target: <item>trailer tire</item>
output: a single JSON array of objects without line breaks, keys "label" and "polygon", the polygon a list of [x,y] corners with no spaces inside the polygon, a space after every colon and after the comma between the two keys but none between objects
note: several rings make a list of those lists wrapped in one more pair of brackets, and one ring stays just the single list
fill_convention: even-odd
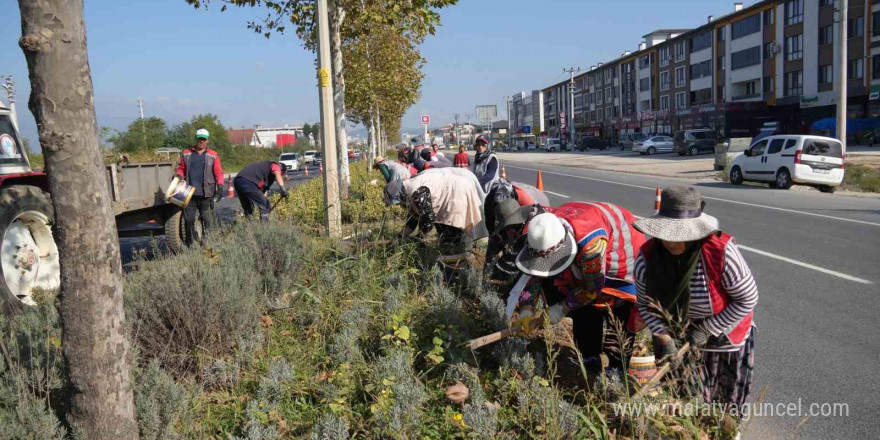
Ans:
[{"label": "trailer tire", "polygon": [[175,207],[166,218],[164,225],[167,247],[173,253],[178,253],[185,249],[185,229],[183,215],[183,210]]},{"label": "trailer tire", "polygon": [[37,187],[26,185],[14,185],[0,190],[0,231],[3,237],[0,246],[0,305],[7,314],[15,314],[23,311],[26,305],[36,305],[31,296],[33,288],[54,289],[60,288],[60,270],[58,249],[52,234],[52,224],[54,220],[54,211],[49,195]]}]

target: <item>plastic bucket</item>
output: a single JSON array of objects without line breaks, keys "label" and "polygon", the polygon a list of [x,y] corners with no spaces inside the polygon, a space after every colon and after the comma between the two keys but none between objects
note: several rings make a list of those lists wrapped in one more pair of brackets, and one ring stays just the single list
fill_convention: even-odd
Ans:
[{"label": "plastic bucket", "polygon": [[196,188],[187,184],[186,181],[182,180],[177,177],[174,177],[165,194],[165,200],[170,203],[183,208],[187,206]]}]

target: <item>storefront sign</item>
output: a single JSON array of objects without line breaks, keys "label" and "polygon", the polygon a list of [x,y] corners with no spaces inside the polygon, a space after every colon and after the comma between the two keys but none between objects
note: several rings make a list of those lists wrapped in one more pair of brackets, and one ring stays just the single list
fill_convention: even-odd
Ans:
[{"label": "storefront sign", "polygon": [[836,104],[836,98],[834,92],[822,92],[815,95],[801,95],[800,100],[800,108],[809,108]]},{"label": "storefront sign", "polygon": [[869,100],[876,100],[880,99],[880,84],[873,84],[875,85],[871,85],[870,89]]}]

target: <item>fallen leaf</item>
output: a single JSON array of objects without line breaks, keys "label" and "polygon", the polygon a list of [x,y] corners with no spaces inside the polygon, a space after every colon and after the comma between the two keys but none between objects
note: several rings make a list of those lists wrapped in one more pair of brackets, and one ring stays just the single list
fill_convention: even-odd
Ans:
[{"label": "fallen leaf", "polygon": [[289,336],[291,335],[291,331],[289,330],[284,330],[279,333],[283,336]]},{"label": "fallen leaf", "polygon": [[273,319],[268,315],[262,315],[261,319],[263,327],[269,328],[273,326]]},{"label": "fallen leaf", "polygon": [[453,385],[447,388],[446,393],[446,397],[453,402],[457,404],[461,404],[466,401],[469,396],[469,389],[463,384],[460,381]]}]

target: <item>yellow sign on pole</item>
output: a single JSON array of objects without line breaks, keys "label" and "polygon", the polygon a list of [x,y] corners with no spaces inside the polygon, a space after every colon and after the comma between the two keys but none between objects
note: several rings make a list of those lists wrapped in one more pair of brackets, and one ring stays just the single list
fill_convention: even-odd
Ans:
[{"label": "yellow sign on pole", "polygon": [[318,72],[319,86],[322,87],[330,87],[330,72],[328,68],[319,68]]}]

